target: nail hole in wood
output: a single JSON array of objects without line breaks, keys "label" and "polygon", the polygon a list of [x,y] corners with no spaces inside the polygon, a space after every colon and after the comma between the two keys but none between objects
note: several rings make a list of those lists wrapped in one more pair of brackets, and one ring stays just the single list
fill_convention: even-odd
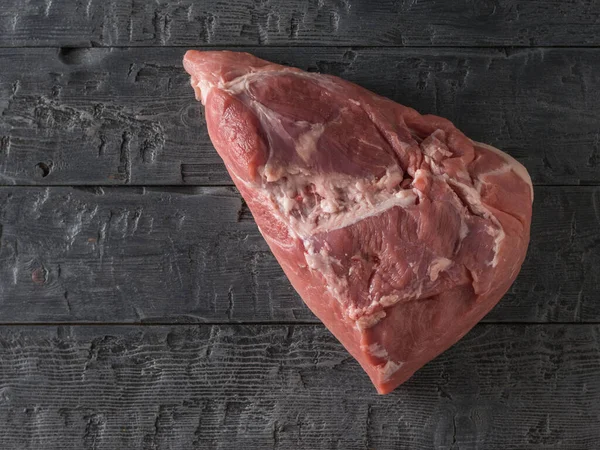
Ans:
[{"label": "nail hole in wood", "polygon": [[50,165],[46,163],[42,162],[41,162],[36,165],[36,175],[37,175],[43,178],[49,175],[49,174],[51,170],[51,163]]}]

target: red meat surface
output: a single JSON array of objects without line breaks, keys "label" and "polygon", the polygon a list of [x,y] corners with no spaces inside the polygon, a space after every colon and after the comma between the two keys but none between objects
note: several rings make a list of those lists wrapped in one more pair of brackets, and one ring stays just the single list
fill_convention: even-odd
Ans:
[{"label": "red meat surface", "polygon": [[530,178],[524,167],[507,154],[487,145],[471,141],[446,119],[416,111],[339,78],[270,63],[248,54],[223,51],[189,51],[183,59],[197,97],[205,106],[209,134],[228,171],[248,205],[265,240],[302,299],[363,367],[380,393],[389,393],[418,369],[463,337],[506,293],[520,270],[528,246],[533,196]]}]

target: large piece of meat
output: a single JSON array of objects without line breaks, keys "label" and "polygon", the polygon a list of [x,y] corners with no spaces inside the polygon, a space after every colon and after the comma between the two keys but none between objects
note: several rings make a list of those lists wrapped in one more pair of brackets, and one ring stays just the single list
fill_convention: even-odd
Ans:
[{"label": "large piece of meat", "polygon": [[460,339],[500,300],[519,272],[528,245],[533,193],[530,179],[524,167],[508,155],[492,147],[469,140],[446,119],[421,114],[342,79],[274,64],[245,53],[221,51],[189,51],[183,59],[197,97],[206,106],[206,120],[211,140],[248,205],[261,232],[295,289],[307,304],[363,367],[380,393],[388,393],[411,376],[419,368]]}]

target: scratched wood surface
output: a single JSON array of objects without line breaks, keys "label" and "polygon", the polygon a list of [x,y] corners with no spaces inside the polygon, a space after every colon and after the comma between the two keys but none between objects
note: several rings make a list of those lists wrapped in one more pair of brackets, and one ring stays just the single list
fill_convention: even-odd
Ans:
[{"label": "scratched wood surface", "polygon": [[4,448],[117,449],[345,449],[516,449],[596,449],[600,428],[591,425],[599,422],[600,362],[599,325],[529,325],[480,325],[449,351],[428,364],[398,390],[386,396],[375,395],[366,375],[335,339],[321,325],[269,326],[199,326],[164,327],[50,326],[32,328],[8,327],[0,328],[0,439]]},{"label": "scratched wood surface", "polygon": [[[0,449],[385,449],[596,449],[600,436],[600,109],[600,2],[593,0],[379,0],[218,0],[4,0],[0,2],[0,420]],[[533,177],[536,193],[531,245],[522,273],[500,304],[457,345],[433,361],[391,395],[377,396],[364,372],[300,301],[274,260],[208,139],[201,106],[195,101],[180,59],[187,48],[242,49],[277,62],[341,76],[420,111],[446,116],[471,137],[501,147],[525,164]]]},{"label": "scratched wood surface", "polygon": [[376,4],[369,0],[239,0],[235,1],[187,0],[79,0],[75,2],[66,0],[3,0],[0,9],[0,46],[134,46],[138,45],[163,46],[194,46],[203,44],[234,45],[330,45],[334,44],[379,46],[398,45],[404,46],[567,45],[598,45],[600,41],[600,7],[596,0],[575,0],[552,2],[544,0],[377,0]]},{"label": "scratched wood surface", "polygon": [[[0,184],[169,184],[232,184],[208,137],[201,105],[194,100],[188,77],[181,67],[183,48],[87,49],[0,49],[0,57],[5,63],[0,81]],[[270,60],[341,76],[425,113],[435,113],[450,119],[471,138],[491,143],[513,155],[529,169],[535,184],[600,184],[600,49],[385,49],[303,48],[245,48]]]},{"label": "scratched wood surface", "polygon": [[[79,188],[0,187],[1,248],[0,253],[0,323],[45,322],[240,322],[317,322],[293,290],[259,233],[246,206],[232,187],[113,187]],[[600,322],[600,304],[598,290],[600,283],[600,187],[537,187],[531,242],[526,262],[518,279],[504,299],[484,320],[496,322]]]}]

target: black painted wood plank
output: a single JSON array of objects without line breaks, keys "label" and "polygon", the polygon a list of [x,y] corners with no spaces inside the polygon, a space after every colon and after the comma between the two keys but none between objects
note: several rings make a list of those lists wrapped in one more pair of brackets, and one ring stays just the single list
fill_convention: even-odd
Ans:
[{"label": "black painted wood plank", "polygon": [[515,326],[479,325],[459,343],[419,371],[411,380],[389,395],[378,396],[361,368],[322,326],[201,326],[167,327],[1,327],[0,334],[0,439],[3,449],[43,448],[48,449],[115,449],[134,448],[163,449],[301,448],[320,449],[476,449],[593,449],[600,438],[600,377],[599,326],[533,325]]},{"label": "black painted wood plank", "polygon": [[[41,322],[256,322],[317,322],[294,292],[259,233],[247,208],[233,189],[224,187],[130,188],[3,187],[0,191],[0,323]],[[600,187],[537,187],[531,243],[526,263],[515,285],[485,320],[508,322],[600,322]]]},{"label": "black painted wood plank", "polygon": [[[194,100],[187,76],[180,65],[184,49],[170,48],[140,49],[0,49],[3,70],[0,80],[0,184],[228,184],[232,183],[209,140],[203,118],[203,108]],[[342,76],[402,103],[412,106],[424,113],[435,113],[447,117],[472,138],[493,144],[507,151],[525,164],[537,184],[600,184],[600,49],[527,49],[511,52],[485,49],[373,49],[323,48],[257,48],[250,50],[267,59]]]},{"label": "black painted wood plank", "polygon": [[375,4],[368,0],[261,1],[255,0],[220,1],[200,0],[159,0],[155,1],[89,0],[74,2],[66,0],[39,0],[35,1],[3,0],[0,6],[0,46],[56,46],[207,45],[330,45],[334,43],[346,45],[409,46],[572,45],[600,45],[600,3],[588,0],[575,0],[567,2],[550,2],[543,0],[449,0],[441,2],[432,0],[378,0]]}]

